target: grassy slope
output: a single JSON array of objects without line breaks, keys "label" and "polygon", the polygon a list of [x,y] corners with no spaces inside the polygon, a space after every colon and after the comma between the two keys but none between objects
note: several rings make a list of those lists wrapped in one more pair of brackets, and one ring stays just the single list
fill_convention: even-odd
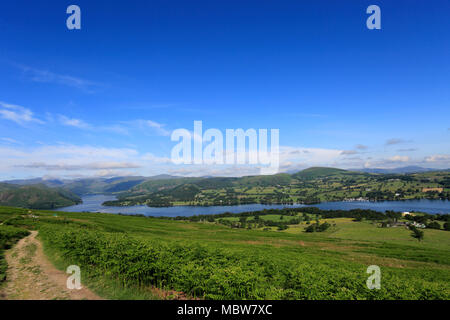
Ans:
[{"label": "grassy slope", "polygon": [[0,189],[0,205],[7,206],[30,208],[49,209],[73,205],[81,202],[81,199],[70,191],[59,188],[50,188],[42,184],[26,186],[21,186],[6,184],[1,184]]},{"label": "grassy slope", "polygon": [[[45,246],[58,258],[60,268],[83,261],[84,256],[74,255],[65,246],[54,240],[68,232],[71,245],[86,246],[84,250],[103,257],[108,255],[105,247],[124,246],[112,253],[118,260],[102,271],[88,265],[82,265],[82,270],[93,276],[95,287],[106,297],[135,298],[148,297],[149,286],[183,291],[187,294],[208,298],[341,299],[419,299],[450,299],[450,233],[436,230],[425,230],[425,239],[420,243],[411,237],[409,231],[399,228],[379,229],[367,222],[354,222],[349,219],[329,219],[337,224],[324,233],[307,234],[301,231],[307,225],[301,224],[282,232],[253,230],[233,229],[212,223],[201,223],[101,214],[79,213],[58,213],[58,217],[39,211],[40,218],[34,221],[27,218],[16,220],[19,225],[27,224],[41,229]],[[161,279],[134,281],[132,276],[124,280],[125,274],[141,263],[143,269],[152,259],[144,257],[152,252],[159,256],[151,270],[161,270]],[[382,272],[382,289],[378,292],[365,289],[366,269],[371,264],[380,265]],[[107,241],[96,251],[92,251],[99,241]],[[4,216],[14,209],[0,209]],[[130,247],[138,248],[134,259]],[[128,284],[127,289],[120,289],[123,284]],[[123,270],[117,274],[113,270]],[[119,269],[114,269],[116,262]]]}]

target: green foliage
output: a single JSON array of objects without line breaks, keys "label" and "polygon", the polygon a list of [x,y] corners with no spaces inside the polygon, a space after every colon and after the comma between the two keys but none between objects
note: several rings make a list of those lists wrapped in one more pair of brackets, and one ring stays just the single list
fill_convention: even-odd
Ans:
[{"label": "green foliage", "polygon": [[325,222],[321,224],[318,222],[314,223],[316,224],[312,224],[308,226],[305,230],[305,232],[311,233],[312,232],[323,232],[327,230],[331,225],[329,223]]},{"label": "green foliage", "polygon": [[57,250],[68,262],[78,264],[96,276],[118,279],[124,286],[153,286],[180,291],[192,296],[208,299],[397,299],[426,297],[431,291],[436,299],[448,297],[444,289],[437,286],[424,285],[419,279],[414,279],[405,284],[404,280],[387,271],[385,283],[381,291],[370,291],[365,286],[366,277],[363,266],[342,262],[338,263],[333,259],[318,259],[306,253],[296,252],[295,258],[289,258],[289,255],[271,253],[258,250],[237,250],[229,248],[203,245],[195,242],[177,241],[144,240],[128,234],[109,233],[69,227],[63,229],[52,226],[45,226],[40,229],[41,236],[47,245]]},{"label": "green foliage", "polygon": [[441,229],[441,225],[437,222],[435,221],[433,221],[426,225],[427,228],[440,230]]},{"label": "green foliage", "polygon": [[417,239],[418,241],[422,241],[424,237],[424,232],[421,230],[420,230],[414,226],[410,226],[410,230],[412,230],[412,237]]},{"label": "green foliage", "polygon": [[[335,225],[330,232],[318,232],[312,235],[299,232],[289,233],[292,228],[282,231],[264,231],[229,228],[203,218],[198,223],[182,220],[86,213],[34,212],[32,217],[23,209],[0,208],[0,219],[38,228],[45,250],[62,261],[61,269],[73,264],[79,265],[83,271],[84,279],[97,279],[107,293],[109,289],[142,292],[149,292],[149,287],[182,292],[188,296],[211,299],[450,299],[450,261],[448,233],[437,230],[426,230],[427,239],[419,244],[409,236],[409,231],[403,228],[378,228],[367,220],[360,222],[352,222],[353,217],[332,219]],[[382,269],[382,286],[380,290],[368,290],[365,284],[367,279],[366,269],[369,264],[378,264]],[[262,223],[267,218],[274,220],[278,217],[272,211],[272,215],[242,215],[233,219],[234,223],[255,224],[254,216]],[[283,223],[298,216],[291,211],[284,215]],[[313,221],[317,218],[316,214],[302,212],[301,218],[311,217]],[[324,221],[319,227],[326,226]]]}]

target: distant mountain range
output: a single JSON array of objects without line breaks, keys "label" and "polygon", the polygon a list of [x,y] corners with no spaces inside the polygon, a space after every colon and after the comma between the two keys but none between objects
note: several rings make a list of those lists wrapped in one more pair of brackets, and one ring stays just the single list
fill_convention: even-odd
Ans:
[{"label": "distant mountain range", "polygon": [[[449,182],[448,174],[438,175],[440,179],[410,175],[414,173],[426,175],[433,171],[441,171],[450,172],[450,170],[437,170],[413,166],[393,169],[383,169],[371,168],[348,170],[325,167],[313,167],[292,174],[284,173],[273,175],[248,176],[240,177],[181,177],[164,174],[150,177],[136,176],[131,176],[108,178],[89,178],[72,180],[62,179],[46,179],[42,178],[11,180],[0,183],[0,205],[32,208],[39,209],[48,209],[71,205],[81,202],[80,196],[91,194],[116,194],[120,200],[111,204],[129,205],[135,203],[147,203],[151,200],[157,205],[165,205],[169,202],[188,201],[199,198],[209,199],[208,203],[227,199],[229,203],[232,195],[236,201],[238,193],[241,201],[250,201],[273,198],[285,198],[306,201],[316,201],[322,195],[319,191],[335,188],[335,184],[339,184],[341,189],[328,192],[330,200],[338,201],[344,197],[357,197],[365,194],[368,189],[379,188],[379,183],[395,178],[404,181],[430,181],[422,187],[437,187],[442,186],[446,189]],[[407,186],[411,197],[423,197],[421,189],[416,186]],[[365,189],[361,187],[359,193],[346,192],[359,184],[366,185]],[[368,182],[373,183],[373,187],[367,187]]]},{"label": "distant mountain range", "polygon": [[42,185],[51,188],[62,188],[78,195],[108,193],[114,193],[129,190],[135,186],[147,181],[176,179],[180,177],[163,174],[149,177],[135,176],[128,176],[108,178],[89,178],[69,180],[67,179],[47,179],[43,178],[23,179],[3,181],[1,182],[10,185],[28,186],[33,185]]},{"label": "distant mountain range", "polygon": [[389,169],[377,168],[371,168],[355,169],[351,169],[349,170],[371,173],[393,174],[398,174],[415,173],[419,173],[435,171],[450,171],[450,169],[439,169],[425,168],[417,166],[407,166],[405,167],[401,167]]},{"label": "distant mountain range", "polygon": [[[80,195],[88,193],[117,192],[125,191],[143,182],[148,181],[161,180],[182,179],[185,177],[164,174],[147,177],[139,176],[124,176],[109,178],[93,178],[71,179],[50,179],[42,178],[20,179],[0,181],[0,183],[5,183],[19,185],[29,185],[42,184],[51,187],[65,187]],[[421,173],[435,171],[450,171],[450,169],[439,169],[425,168],[417,166],[408,166],[388,169],[382,168],[368,168],[342,169],[323,167],[322,169],[328,171],[339,172],[349,171],[370,173],[391,174]],[[187,178],[190,179],[198,179],[223,178],[211,176],[204,176],[195,178]],[[308,172],[310,168],[300,171],[289,172],[285,174],[298,174],[302,172]],[[314,171],[317,172],[317,167],[313,167]]]}]

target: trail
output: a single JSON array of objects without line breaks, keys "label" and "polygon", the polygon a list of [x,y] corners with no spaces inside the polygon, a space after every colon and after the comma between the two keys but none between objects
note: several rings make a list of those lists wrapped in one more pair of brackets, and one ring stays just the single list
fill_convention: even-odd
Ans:
[{"label": "trail", "polygon": [[52,265],[44,254],[41,242],[36,238],[38,231],[31,231],[30,235],[22,239],[11,249],[5,253],[5,257],[8,264],[7,278],[6,283],[0,290],[0,299],[15,300],[100,300],[101,298],[83,286],[80,290],[73,289],[73,290],[68,289],[66,284],[67,279],[70,275],[58,270]]}]

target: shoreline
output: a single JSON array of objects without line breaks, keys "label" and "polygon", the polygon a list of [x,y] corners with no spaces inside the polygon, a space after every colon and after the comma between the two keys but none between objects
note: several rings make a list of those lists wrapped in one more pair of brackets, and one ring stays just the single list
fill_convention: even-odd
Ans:
[{"label": "shoreline", "polygon": [[81,212],[101,212],[119,214],[139,214],[155,216],[174,216],[179,215],[188,216],[198,214],[217,214],[225,212],[239,212],[255,210],[271,209],[305,207],[317,207],[326,210],[342,210],[346,211],[356,209],[371,209],[375,211],[385,212],[390,210],[398,212],[422,212],[432,214],[450,214],[450,200],[410,199],[390,201],[389,200],[375,201],[337,201],[323,202],[315,204],[293,203],[295,204],[265,204],[255,203],[251,204],[198,206],[182,204],[178,204],[168,207],[150,207],[145,205],[121,206],[104,206],[100,205],[109,197],[110,199],[114,196],[108,195],[92,195],[84,196],[84,204],[56,209],[52,211]]}]

